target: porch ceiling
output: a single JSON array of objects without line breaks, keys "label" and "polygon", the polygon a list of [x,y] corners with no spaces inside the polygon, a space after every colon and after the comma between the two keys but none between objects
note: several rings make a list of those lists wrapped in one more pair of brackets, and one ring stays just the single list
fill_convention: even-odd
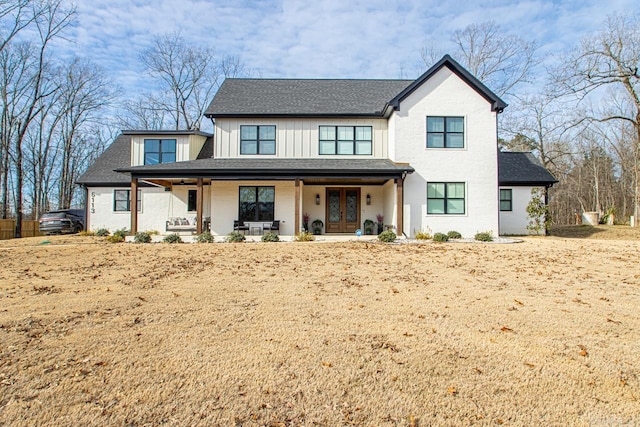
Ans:
[{"label": "porch ceiling", "polygon": [[386,183],[389,179],[377,178],[308,178],[303,179],[304,185],[382,185]]}]

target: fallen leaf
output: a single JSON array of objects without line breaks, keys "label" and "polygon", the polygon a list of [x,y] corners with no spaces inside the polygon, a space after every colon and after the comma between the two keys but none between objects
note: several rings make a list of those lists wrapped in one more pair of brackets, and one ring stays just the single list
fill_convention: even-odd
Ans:
[{"label": "fallen leaf", "polygon": [[447,391],[449,394],[454,396],[458,394],[458,392],[456,388],[452,386],[451,386],[449,387],[448,387]]},{"label": "fallen leaf", "polygon": [[588,356],[588,353],[585,346],[583,345],[578,345],[578,347],[582,350],[579,353],[581,356],[586,357]]},{"label": "fallen leaf", "polygon": [[323,366],[328,367],[332,367],[332,364],[329,362],[323,361],[322,364]]},{"label": "fallen leaf", "polygon": [[502,332],[510,332],[514,333],[516,332],[512,329],[508,327],[504,326],[501,329]]}]

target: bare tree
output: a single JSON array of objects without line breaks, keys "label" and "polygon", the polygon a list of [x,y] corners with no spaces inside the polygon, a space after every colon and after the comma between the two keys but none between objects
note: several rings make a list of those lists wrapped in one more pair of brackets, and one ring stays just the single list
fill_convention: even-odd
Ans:
[{"label": "bare tree", "polygon": [[85,137],[82,133],[83,128],[89,123],[99,118],[95,115],[115,98],[115,91],[111,89],[113,86],[100,69],[87,61],[76,59],[69,65],[64,67],[63,80],[60,84],[61,90],[61,109],[60,132],[62,148],[61,153],[58,205],[61,208],[69,208],[73,198],[75,180],[79,174],[84,154]]},{"label": "bare tree", "polygon": [[50,75],[50,66],[48,62],[48,51],[50,43],[64,31],[71,23],[75,12],[64,7],[62,0],[48,1],[42,5],[42,12],[34,21],[34,30],[37,36],[37,40],[29,44],[25,51],[28,55],[24,58],[27,63],[18,88],[21,94],[20,98],[14,99],[13,103],[20,106],[20,116],[10,118],[16,125],[12,146],[15,180],[16,237],[21,237],[21,223],[23,215],[23,187],[24,183],[23,158],[23,144],[30,125],[38,115],[42,106],[42,100],[47,98],[58,90]]},{"label": "bare tree", "polygon": [[156,84],[156,90],[142,95],[133,101],[126,101],[123,106],[124,114],[119,117],[123,128],[165,129],[170,128],[178,130],[201,130],[204,113],[224,77],[234,77],[251,73],[237,56],[226,56],[219,58],[211,48],[189,46],[178,33],[155,36],[151,47],[143,51],[140,57],[146,71]]},{"label": "bare tree", "polygon": [[204,113],[212,96],[219,84],[219,75],[215,56],[213,50],[209,48],[190,47],[179,34],[174,33],[155,37],[152,46],[141,54],[140,58],[148,73],[157,81],[161,96],[157,97],[152,107],[162,110],[168,114],[172,119],[174,129],[200,129],[201,121]]},{"label": "bare tree", "polygon": [[[513,95],[516,87],[522,83],[531,82],[533,70],[540,62],[536,55],[537,46],[534,42],[528,41],[517,35],[506,33],[494,20],[477,24],[472,24],[461,30],[454,31],[450,39],[453,45],[453,50],[450,54],[475,76],[499,96]],[[421,50],[421,55],[426,67],[431,66],[444,52],[443,48],[428,42]]]},{"label": "bare tree", "polygon": [[[605,88],[618,97],[628,99],[630,108],[624,113],[620,111],[612,114],[602,111],[586,118],[598,122],[621,121],[630,124],[635,132],[629,143],[638,147],[640,140],[640,14],[609,15],[601,32],[583,39],[581,45],[564,58],[563,66],[555,71],[556,81],[565,92],[577,96],[578,102],[584,102],[592,94],[601,94]],[[638,219],[638,207],[640,195],[640,185],[637,168],[639,151],[636,147],[634,197],[634,216]]]}]

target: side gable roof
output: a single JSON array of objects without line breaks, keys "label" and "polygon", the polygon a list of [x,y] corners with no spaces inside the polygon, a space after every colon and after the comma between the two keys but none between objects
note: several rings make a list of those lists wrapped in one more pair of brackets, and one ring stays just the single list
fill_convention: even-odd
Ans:
[{"label": "side gable roof", "polygon": [[222,84],[205,113],[206,117],[229,117],[258,116],[267,117],[290,116],[336,116],[381,117],[388,101],[410,84],[413,80],[368,80],[346,79],[255,79],[227,78]]},{"label": "side gable roof", "polygon": [[533,186],[552,185],[558,181],[538,160],[531,152],[499,152],[498,175],[499,185],[503,186],[507,185],[518,186]]},{"label": "side gable roof", "polygon": [[427,80],[437,73],[443,66],[448,68],[482,96],[491,103],[492,111],[496,111],[501,112],[508,105],[468,71],[447,54],[417,79],[398,94],[389,102],[390,106],[396,109],[399,109],[400,102],[412,93]]}]

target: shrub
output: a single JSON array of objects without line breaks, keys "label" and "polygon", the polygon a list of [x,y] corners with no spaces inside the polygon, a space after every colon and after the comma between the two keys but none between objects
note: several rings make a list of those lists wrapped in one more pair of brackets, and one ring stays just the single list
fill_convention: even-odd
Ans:
[{"label": "shrub", "polygon": [[80,234],[78,235],[83,236],[94,236],[95,234],[95,232],[88,230],[84,230],[78,233]]},{"label": "shrub", "polygon": [[458,239],[462,238],[462,236],[459,232],[455,231],[451,231],[447,232],[448,239]]},{"label": "shrub", "polygon": [[213,243],[214,241],[214,236],[209,232],[211,231],[206,231],[196,236],[196,242],[199,243]]},{"label": "shrub", "polygon": [[263,243],[264,242],[279,242],[279,237],[276,233],[272,232],[267,232],[267,233],[263,235],[261,239]]},{"label": "shrub", "polygon": [[533,188],[531,191],[531,198],[526,208],[528,222],[527,229],[531,232],[539,235],[548,231],[551,224],[551,217],[549,208],[545,203],[544,190],[540,188]]},{"label": "shrub", "polygon": [[180,236],[176,233],[173,233],[168,235],[163,238],[163,242],[172,244],[175,243],[183,243],[183,242]]},{"label": "shrub", "polygon": [[314,235],[310,233],[306,232],[303,232],[295,236],[294,240],[297,242],[303,242],[310,241],[314,241],[315,239]]},{"label": "shrub", "polygon": [[238,231],[234,231],[227,234],[224,240],[227,243],[234,243],[243,242],[246,240],[245,235]]},{"label": "shrub", "polygon": [[493,236],[491,231],[487,231],[485,232],[479,232],[475,234],[474,239],[478,241],[489,242],[493,241]]},{"label": "shrub", "polygon": [[441,242],[439,243],[447,242],[449,239],[448,235],[443,233],[438,233],[440,232],[433,234],[433,241],[436,242]]},{"label": "shrub", "polygon": [[110,235],[110,233],[108,229],[104,228],[101,228],[95,231],[95,235],[98,236],[105,237]]},{"label": "shrub", "polygon": [[108,242],[113,243],[119,243],[124,241],[125,240],[123,235],[118,234],[112,234],[114,235],[107,236],[106,239]]},{"label": "shrub", "polygon": [[146,232],[150,235],[158,235],[161,233],[157,230],[149,230]]},{"label": "shrub", "polygon": [[418,232],[416,232],[415,237],[417,240],[428,240],[432,239],[432,235],[426,232],[420,231]]},{"label": "shrub", "polygon": [[126,229],[120,229],[113,232],[113,236],[120,236],[122,240],[120,241],[124,241],[126,235],[127,236],[129,233],[130,232]]},{"label": "shrub", "polygon": [[395,241],[397,237],[395,233],[393,231],[389,230],[385,230],[378,235],[378,238],[381,242],[390,243]]},{"label": "shrub", "polygon": [[149,232],[137,232],[134,237],[134,242],[137,243],[150,243],[151,241],[151,236]]}]

